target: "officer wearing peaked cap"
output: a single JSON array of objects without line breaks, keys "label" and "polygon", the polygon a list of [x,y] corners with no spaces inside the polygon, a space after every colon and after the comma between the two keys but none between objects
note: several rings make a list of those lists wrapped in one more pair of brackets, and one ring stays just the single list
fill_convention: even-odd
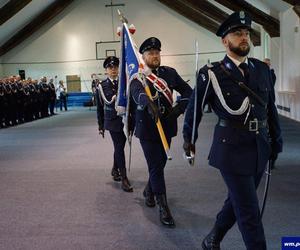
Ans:
[{"label": "officer wearing peaked cap", "polygon": [[[264,63],[256,59],[247,57],[250,49],[250,41],[251,19],[247,13],[240,11],[232,14],[222,23],[217,32],[217,36],[221,37],[227,54],[221,62],[216,62],[210,67],[206,66],[200,69],[196,86],[197,90],[197,104],[195,108],[195,90],[190,99],[185,116],[183,132],[184,142],[183,148],[187,154],[194,150],[195,141],[192,141],[193,115],[196,108],[196,132],[202,117],[202,103],[209,103],[219,119],[215,127],[212,145],[209,155],[209,164],[219,170],[228,189],[228,195],[221,210],[217,215],[214,227],[202,242],[203,249],[220,249],[220,243],[229,229],[237,222],[247,250],[266,250],[266,243],[256,191],[269,159],[276,158],[278,153],[282,151],[282,139],[277,110],[275,104],[275,96],[269,69]],[[195,140],[198,138],[196,133]]]},{"label": "officer wearing peaked cap", "polygon": [[113,56],[110,56],[106,58],[103,63],[103,68],[106,69],[109,67],[114,67],[112,66],[118,67],[119,65],[119,59],[117,57]]},{"label": "officer wearing peaked cap", "polygon": [[224,37],[230,32],[237,28],[239,29],[241,28],[245,28],[250,31],[252,30],[251,24],[252,22],[251,18],[249,14],[243,11],[239,11],[241,12],[235,12],[232,14],[221,24],[216,33],[216,35],[223,38]]},{"label": "officer wearing peaked cap", "polygon": [[139,49],[139,51],[142,55],[145,51],[148,51],[152,49],[155,50],[161,51],[161,44],[160,40],[155,37],[151,37],[147,39],[141,44],[141,45]]},{"label": "officer wearing peaked cap", "polygon": [[117,111],[115,109],[115,101],[117,93],[118,87],[118,77],[119,59],[114,56],[110,56],[105,59],[103,66],[105,68],[108,78],[99,84],[96,90],[97,117],[98,119],[99,132],[104,138],[104,131],[107,130],[109,131],[113,142],[114,148],[114,156],[113,167],[111,173],[115,181],[122,181],[121,188],[126,192],[132,192],[133,189],[127,177],[125,159],[125,154],[124,150],[126,142],[126,137],[123,131],[123,127],[122,118],[117,115]]},{"label": "officer wearing peaked cap", "polygon": [[[157,118],[159,115],[169,146],[171,142],[171,138],[177,135],[177,117],[184,112],[189,98],[192,91],[190,86],[179,76],[175,69],[165,66],[160,66],[161,59],[160,55],[161,47],[161,42],[156,37],[150,37],[143,42],[139,50],[147,67],[151,69],[153,74],[157,77],[157,81],[151,81],[149,77],[147,80],[153,99],[153,103],[148,97],[141,82],[137,79],[133,80],[130,85],[130,90],[135,108],[132,108],[135,118],[135,134],[139,139],[147,162],[149,174],[148,182],[144,190],[143,194],[145,198],[145,204],[149,207],[155,207],[155,197],[159,207],[160,221],[164,226],[174,227],[175,223],[170,211],[167,203],[165,182],[164,175],[164,169],[167,159],[156,125]],[[181,94],[181,99],[174,107],[172,97],[173,89]]]}]

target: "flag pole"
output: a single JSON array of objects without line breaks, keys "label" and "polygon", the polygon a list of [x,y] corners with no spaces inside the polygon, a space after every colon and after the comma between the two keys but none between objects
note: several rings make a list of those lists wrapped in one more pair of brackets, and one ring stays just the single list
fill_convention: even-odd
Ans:
[{"label": "flag pole", "polygon": [[[161,139],[166,155],[168,160],[171,160],[172,158],[169,153],[170,149],[169,145],[164,132],[160,119],[158,118],[156,125]],[[150,101],[154,101],[153,100],[150,89],[146,82],[145,78],[141,71],[142,69],[143,71],[143,63],[139,63],[139,74],[142,74],[141,78],[143,81],[143,83],[146,94],[150,100]],[[117,11],[120,19],[123,24],[127,25],[128,23],[128,21],[124,16],[119,9]]]},{"label": "flag pole", "polygon": [[[166,154],[168,160],[172,160],[172,158],[169,153],[170,150],[169,145],[166,138],[161,122],[159,118],[158,117],[156,124],[161,140]],[[147,95],[151,102],[152,101],[153,101],[152,95],[149,86],[146,84],[144,84],[145,91]]]}]

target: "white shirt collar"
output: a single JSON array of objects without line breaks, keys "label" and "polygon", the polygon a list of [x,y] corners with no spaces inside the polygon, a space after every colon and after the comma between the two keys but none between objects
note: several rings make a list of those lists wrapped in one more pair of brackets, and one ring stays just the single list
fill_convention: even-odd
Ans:
[{"label": "white shirt collar", "polygon": [[[227,54],[227,55],[237,67],[240,67],[238,66],[242,63],[236,59],[232,57]],[[244,63],[248,64],[248,58],[247,56],[244,62]]]},{"label": "white shirt collar", "polygon": [[113,83],[114,80],[118,81],[118,78],[114,79],[113,79],[109,77],[109,80]]}]

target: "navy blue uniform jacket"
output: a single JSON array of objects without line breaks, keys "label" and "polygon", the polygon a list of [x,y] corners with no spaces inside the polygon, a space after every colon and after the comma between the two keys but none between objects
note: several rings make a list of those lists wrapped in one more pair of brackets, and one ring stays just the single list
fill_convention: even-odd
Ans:
[{"label": "navy blue uniform jacket", "polygon": [[[135,134],[138,138],[143,140],[160,141],[158,130],[154,121],[149,114],[146,107],[149,101],[148,97],[146,96],[144,88],[139,80],[135,79],[130,83],[130,88],[131,96],[133,99],[132,103],[134,107],[130,109],[133,113],[132,116],[135,122]],[[176,90],[181,96],[180,100],[178,104],[180,108],[180,113],[184,113],[189,98],[192,92],[191,88],[179,75],[176,70],[170,67],[164,66],[160,66],[157,70],[157,76],[163,79],[168,83],[168,87],[171,91]],[[172,106],[168,102],[162,93],[158,92],[158,98],[154,101],[161,113],[160,117],[163,129],[168,140],[177,135],[177,121],[176,117],[172,119],[168,119],[168,115],[173,111]],[[156,95],[156,91],[150,82],[146,81],[149,85],[152,95]]]},{"label": "navy blue uniform jacket", "polygon": [[[99,86],[96,90],[97,115],[98,123],[99,127],[103,127],[106,131],[107,130],[115,132],[120,132],[123,130],[123,126],[122,119],[121,117],[117,115],[117,113],[115,109],[115,101],[114,101],[110,104],[105,103],[100,93]],[[100,83],[102,87],[104,95],[107,100],[107,101],[111,101],[114,95],[116,95],[118,90],[118,84],[113,84],[109,78],[108,78]]]},{"label": "navy blue uniform jacket", "polygon": [[[256,118],[260,121],[267,120],[268,128],[261,128],[258,132],[254,132],[243,129],[228,127],[215,126],[213,140],[209,156],[209,164],[227,173],[242,175],[251,175],[264,169],[270,156],[272,150],[278,153],[282,151],[282,140],[277,111],[275,104],[275,97],[273,84],[269,68],[265,63],[253,58],[248,58],[249,74],[249,83],[246,85],[262,98],[267,105],[267,108],[260,104],[254,99],[250,97],[251,107],[250,114],[248,120],[252,120]],[[212,69],[217,78],[224,97],[227,104],[230,108],[236,110],[241,106],[242,102],[247,95],[229,76],[224,73],[219,63],[214,63]],[[210,103],[217,116],[221,119],[243,123],[245,119],[247,112],[241,115],[231,115],[224,109],[210,84],[203,104]],[[196,127],[197,129],[202,117],[201,105],[203,100],[208,81],[208,65],[200,69],[197,84],[197,111]],[[193,121],[195,90],[194,90],[187,108],[184,122],[183,135],[185,141],[191,142]],[[234,63],[226,55],[222,62],[226,69],[239,81],[245,81],[244,76]]]}]

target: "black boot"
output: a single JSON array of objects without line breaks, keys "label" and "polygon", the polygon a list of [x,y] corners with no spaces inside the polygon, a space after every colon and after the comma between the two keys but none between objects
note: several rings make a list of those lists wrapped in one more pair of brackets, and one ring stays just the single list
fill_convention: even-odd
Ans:
[{"label": "black boot", "polygon": [[119,169],[114,166],[113,167],[111,171],[111,174],[113,178],[113,180],[119,182],[121,181],[121,177]]},{"label": "black boot", "polygon": [[133,192],[133,189],[127,177],[126,172],[126,168],[122,169],[120,171],[122,182],[121,187],[125,192]]},{"label": "black boot", "polygon": [[226,233],[225,231],[220,228],[216,225],[215,225],[211,231],[204,239],[202,243],[202,246],[203,250],[220,250],[220,242],[221,242],[223,238]]},{"label": "black boot", "polygon": [[157,203],[159,207],[160,220],[163,225],[170,227],[175,227],[175,222],[172,216],[167,203],[166,194],[159,194],[161,195],[156,195]]},{"label": "black boot", "polygon": [[151,207],[155,207],[155,202],[154,195],[150,187],[149,182],[148,182],[143,192],[143,196],[145,197],[145,202],[146,206]]}]

